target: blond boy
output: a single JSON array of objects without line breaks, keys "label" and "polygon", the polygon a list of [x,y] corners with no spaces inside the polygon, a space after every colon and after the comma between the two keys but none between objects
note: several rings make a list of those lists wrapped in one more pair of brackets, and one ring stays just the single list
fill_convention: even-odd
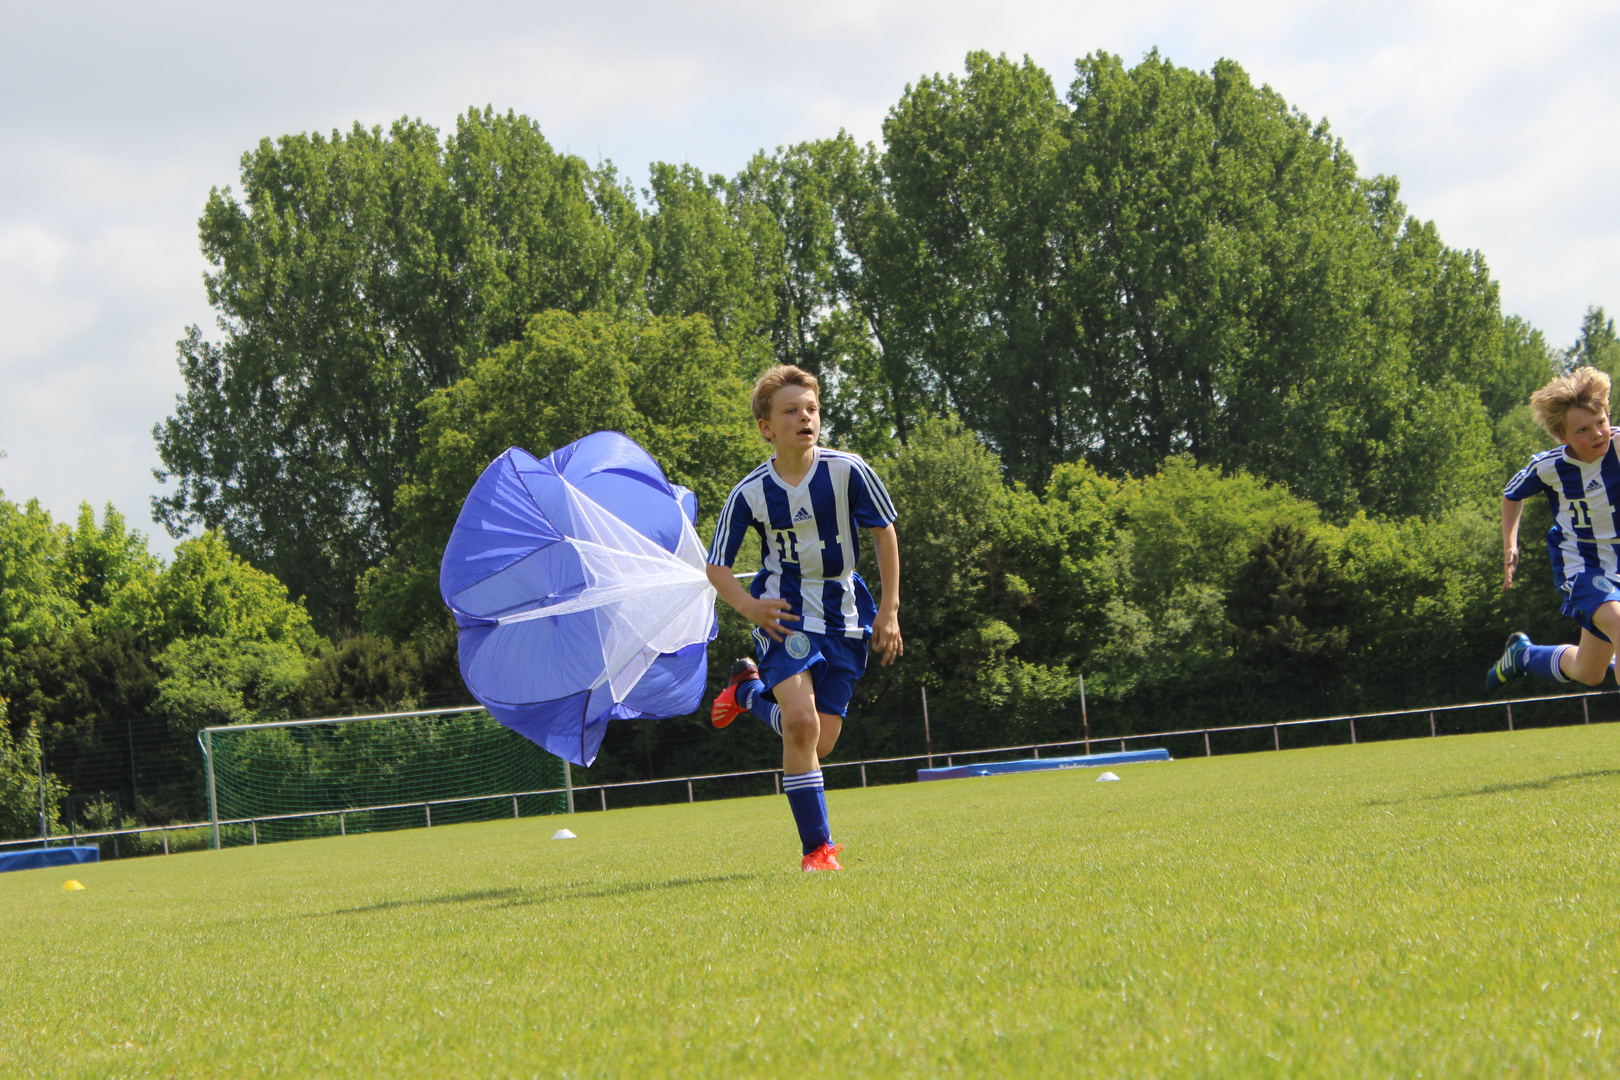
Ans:
[{"label": "blond boy", "polygon": [[1602,683],[1615,654],[1615,642],[1620,639],[1620,478],[1620,461],[1610,425],[1610,377],[1598,370],[1585,366],[1551,381],[1529,399],[1537,421],[1561,446],[1537,455],[1509,483],[1503,493],[1504,590],[1511,587],[1518,562],[1518,532],[1523,499],[1545,492],[1555,520],[1546,540],[1556,583],[1564,597],[1562,612],[1581,626],[1580,645],[1535,646],[1523,632],[1510,635],[1504,655],[1487,673],[1487,690],[1493,693],[1513,678],[1533,673],[1559,682]]},{"label": "blond boy", "polygon": [[[899,560],[895,509],[880,479],[859,456],[818,446],[821,423],[819,385],[814,375],[793,366],[776,366],[758,379],[751,400],[759,432],[775,453],[734,487],[721,511],[708,557],[708,576],[722,598],[756,626],[753,635],[758,662],[739,660],[710,714],[716,727],[724,727],[745,710],[755,714],[783,738],[783,787],[800,834],[803,870],[838,870],[839,845],[832,844],[820,764],[838,739],[855,683],[864,672],[868,643],[890,665],[904,650],[898,623]],[[878,560],[882,602],[877,606],[856,570],[860,527],[870,531]],[[730,570],[749,530],[760,537],[762,568],[745,591]]]}]

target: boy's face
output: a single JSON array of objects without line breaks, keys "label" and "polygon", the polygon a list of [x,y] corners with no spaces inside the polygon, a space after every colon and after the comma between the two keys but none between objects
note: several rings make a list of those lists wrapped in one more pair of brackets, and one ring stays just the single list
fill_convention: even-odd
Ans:
[{"label": "boy's face", "polygon": [[760,433],[779,451],[795,448],[806,449],[815,446],[819,438],[821,421],[817,394],[808,388],[794,385],[785,385],[772,395],[770,417],[758,421]]},{"label": "boy's face", "polygon": [[1565,413],[1564,432],[1559,441],[1566,445],[1573,456],[1584,463],[1593,463],[1599,460],[1608,449],[1612,433],[1608,412],[1596,413],[1575,405]]}]

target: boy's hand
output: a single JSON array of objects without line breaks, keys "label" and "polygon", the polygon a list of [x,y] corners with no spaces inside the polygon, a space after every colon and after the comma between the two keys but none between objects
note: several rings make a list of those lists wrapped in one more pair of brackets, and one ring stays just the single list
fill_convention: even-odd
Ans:
[{"label": "boy's hand", "polygon": [[773,640],[780,642],[796,628],[783,626],[783,621],[800,621],[800,617],[788,614],[792,607],[787,600],[780,598],[762,598],[756,599],[749,597],[744,603],[737,605],[740,613],[764,630]]},{"label": "boy's hand", "polygon": [[903,643],[896,612],[887,612],[880,608],[873,622],[872,648],[881,655],[881,664],[892,665],[897,658],[903,654]]},{"label": "boy's hand", "polygon": [[1512,586],[1519,555],[1517,548],[1506,548],[1504,562],[1504,578],[1502,587],[1504,591],[1509,590]]}]

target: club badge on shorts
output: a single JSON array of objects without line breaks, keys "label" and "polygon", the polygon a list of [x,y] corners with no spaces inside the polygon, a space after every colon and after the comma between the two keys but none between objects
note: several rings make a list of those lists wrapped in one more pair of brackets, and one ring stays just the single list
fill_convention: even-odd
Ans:
[{"label": "club badge on shorts", "polygon": [[809,639],[803,632],[795,631],[788,635],[784,642],[786,651],[793,659],[803,659],[808,656],[811,648]]}]

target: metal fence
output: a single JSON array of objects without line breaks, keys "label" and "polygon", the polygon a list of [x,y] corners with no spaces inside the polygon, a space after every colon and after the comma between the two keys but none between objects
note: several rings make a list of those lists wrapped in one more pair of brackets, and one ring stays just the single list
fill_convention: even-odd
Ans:
[{"label": "metal fence", "polygon": [[[1218,727],[1124,734],[941,753],[927,753],[821,764],[823,774],[837,770],[857,770],[860,788],[868,787],[868,767],[924,761],[930,769],[939,757],[950,767],[956,758],[983,758],[991,755],[1028,753],[1039,759],[1042,751],[1079,747],[1091,754],[1093,745],[1110,746],[1117,742],[1122,752],[1132,742],[1201,736],[1204,756],[1212,756],[1211,735],[1271,730],[1274,750],[1281,750],[1281,729],[1318,725],[1347,724],[1351,743],[1358,743],[1357,721],[1425,715],[1429,737],[1438,737],[1436,713],[1504,709],[1507,731],[1515,731],[1514,706],[1557,701],[1580,701],[1582,723],[1591,724],[1591,699],[1620,696],[1620,689],[1519,698],[1508,701],[1479,702]],[[510,799],[514,818],[520,817],[518,800],[531,796],[564,794],[569,814],[575,813],[579,795],[594,791],[601,810],[607,811],[609,790],[684,784],[688,802],[696,802],[694,784],[738,778],[772,776],[776,793],[781,794],[781,769],[762,769],[574,786],[571,769],[565,768],[565,787],[559,788],[358,807],[102,831],[0,842],[0,848],[71,843],[161,833],[162,854],[170,854],[170,834],[186,831],[207,831],[213,848],[220,848],[220,828],[247,827],[253,846],[258,844],[258,825],[269,822],[299,819],[334,819],[336,835],[346,835],[348,816],[378,811],[421,808],[424,827],[432,827],[432,807]]]}]

